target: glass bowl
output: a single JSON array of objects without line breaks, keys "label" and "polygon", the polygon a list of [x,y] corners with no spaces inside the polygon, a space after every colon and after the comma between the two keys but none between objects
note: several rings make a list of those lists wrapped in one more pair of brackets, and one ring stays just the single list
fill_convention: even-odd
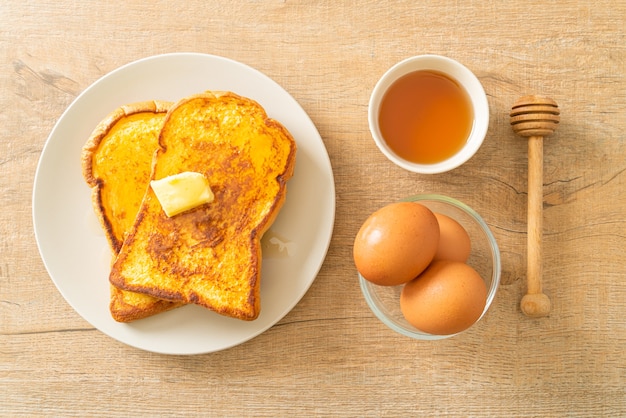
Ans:
[{"label": "glass bowl", "polygon": [[[475,211],[465,204],[452,198],[440,195],[430,194],[420,194],[403,199],[403,201],[415,201],[427,207],[434,212],[446,215],[454,219],[462,225],[470,236],[472,246],[471,251],[467,264],[474,268],[484,280],[487,288],[487,298],[485,307],[480,317],[476,322],[482,318],[488,310],[494,299],[500,282],[501,266],[500,255],[496,240],[485,222]],[[400,296],[403,286],[380,286],[368,281],[358,274],[361,288],[366,301],[373,312],[383,323],[396,332],[415,339],[424,340],[438,340],[448,338],[466,331],[448,335],[435,335],[418,330],[405,320],[400,309]]]}]

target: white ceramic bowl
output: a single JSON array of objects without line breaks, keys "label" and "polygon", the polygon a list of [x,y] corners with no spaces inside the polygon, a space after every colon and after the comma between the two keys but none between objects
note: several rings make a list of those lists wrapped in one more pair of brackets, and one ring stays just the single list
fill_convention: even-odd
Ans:
[{"label": "white ceramic bowl", "polygon": [[[405,59],[391,67],[380,79],[375,86],[370,97],[368,112],[369,127],[374,140],[381,152],[390,160],[402,168],[413,172],[425,174],[433,174],[445,172],[454,169],[469,160],[480,148],[487,132],[489,121],[489,108],[486,94],[478,78],[467,67],[452,59],[437,55],[421,55]],[[396,80],[405,75],[420,70],[427,70],[439,72],[456,81],[469,94],[474,116],[473,125],[468,139],[460,151],[443,161],[431,164],[418,164],[402,158],[392,151],[383,138],[379,126],[379,111],[381,102],[387,90]]]},{"label": "white ceramic bowl", "polygon": [[[408,197],[403,201],[414,201],[422,204],[433,211],[449,216],[461,224],[470,236],[472,247],[467,264],[474,268],[484,280],[487,288],[487,301],[479,320],[486,314],[494,299],[500,282],[501,268],[500,253],[496,240],[485,222],[475,211],[465,204],[452,198],[440,195],[430,194],[423,194]],[[420,340],[439,340],[460,334],[442,335],[430,334],[417,329],[407,322],[400,309],[400,296],[403,286],[380,286],[368,281],[358,274],[361,290],[368,305],[377,318],[394,331],[406,336]]]}]

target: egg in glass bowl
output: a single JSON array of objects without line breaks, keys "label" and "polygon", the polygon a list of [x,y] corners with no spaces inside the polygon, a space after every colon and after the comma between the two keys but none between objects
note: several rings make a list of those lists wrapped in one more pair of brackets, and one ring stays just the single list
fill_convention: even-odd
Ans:
[{"label": "egg in glass bowl", "polygon": [[[437,340],[451,337],[467,330],[484,316],[493,302],[500,282],[501,266],[500,255],[497,243],[487,224],[472,208],[454,198],[433,194],[418,194],[388,205],[375,212],[364,222],[355,239],[353,254],[363,295],[372,312],[387,326],[398,333],[418,340]],[[433,230],[433,221],[438,228]]]}]

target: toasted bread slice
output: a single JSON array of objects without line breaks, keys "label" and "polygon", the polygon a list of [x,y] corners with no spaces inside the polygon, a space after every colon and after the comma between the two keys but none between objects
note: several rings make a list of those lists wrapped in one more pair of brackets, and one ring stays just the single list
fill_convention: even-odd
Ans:
[{"label": "toasted bread slice", "polygon": [[[82,153],[82,163],[83,175],[87,183],[92,189],[92,201],[95,212],[104,230],[114,256],[118,253],[126,236],[133,224],[150,179],[153,156],[158,146],[158,136],[167,111],[173,105],[169,102],[152,101],[135,103],[123,106],[110,113],[96,128],[84,146]],[[130,292],[111,286],[110,310],[114,319],[120,322],[127,322],[153,315],[180,305],[181,304],[157,299],[147,295]]]},{"label": "toasted bread slice", "polygon": [[179,101],[168,113],[159,138],[159,147],[154,159],[152,179],[159,179],[186,171],[202,173],[208,180],[215,197],[214,201],[169,218],[165,214],[153,191],[148,187],[135,223],[112,268],[110,278],[111,283],[123,289],[145,293],[159,298],[197,304],[224,315],[245,320],[252,320],[258,317],[260,309],[261,237],[273,222],[285,200],[287,180],[292,176],[295,164],[296,146],[294,139],[284,126],[267,116],[263,108],[256,102],[229,92],[215,92],[192,96]]}]

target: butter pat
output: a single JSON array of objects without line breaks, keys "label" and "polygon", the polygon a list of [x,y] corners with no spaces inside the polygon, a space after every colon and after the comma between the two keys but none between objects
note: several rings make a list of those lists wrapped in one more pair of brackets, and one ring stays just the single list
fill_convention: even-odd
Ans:
[{"label": "butter pat", "polygon": [[167,216],[170,217],[194,208],[203,204],[212,202],[214,199],[214,195],[205,176],[200,173],[194,172],[183,172],[178,174],[173,175],[157,180],[150,181],[150,185]]}]

